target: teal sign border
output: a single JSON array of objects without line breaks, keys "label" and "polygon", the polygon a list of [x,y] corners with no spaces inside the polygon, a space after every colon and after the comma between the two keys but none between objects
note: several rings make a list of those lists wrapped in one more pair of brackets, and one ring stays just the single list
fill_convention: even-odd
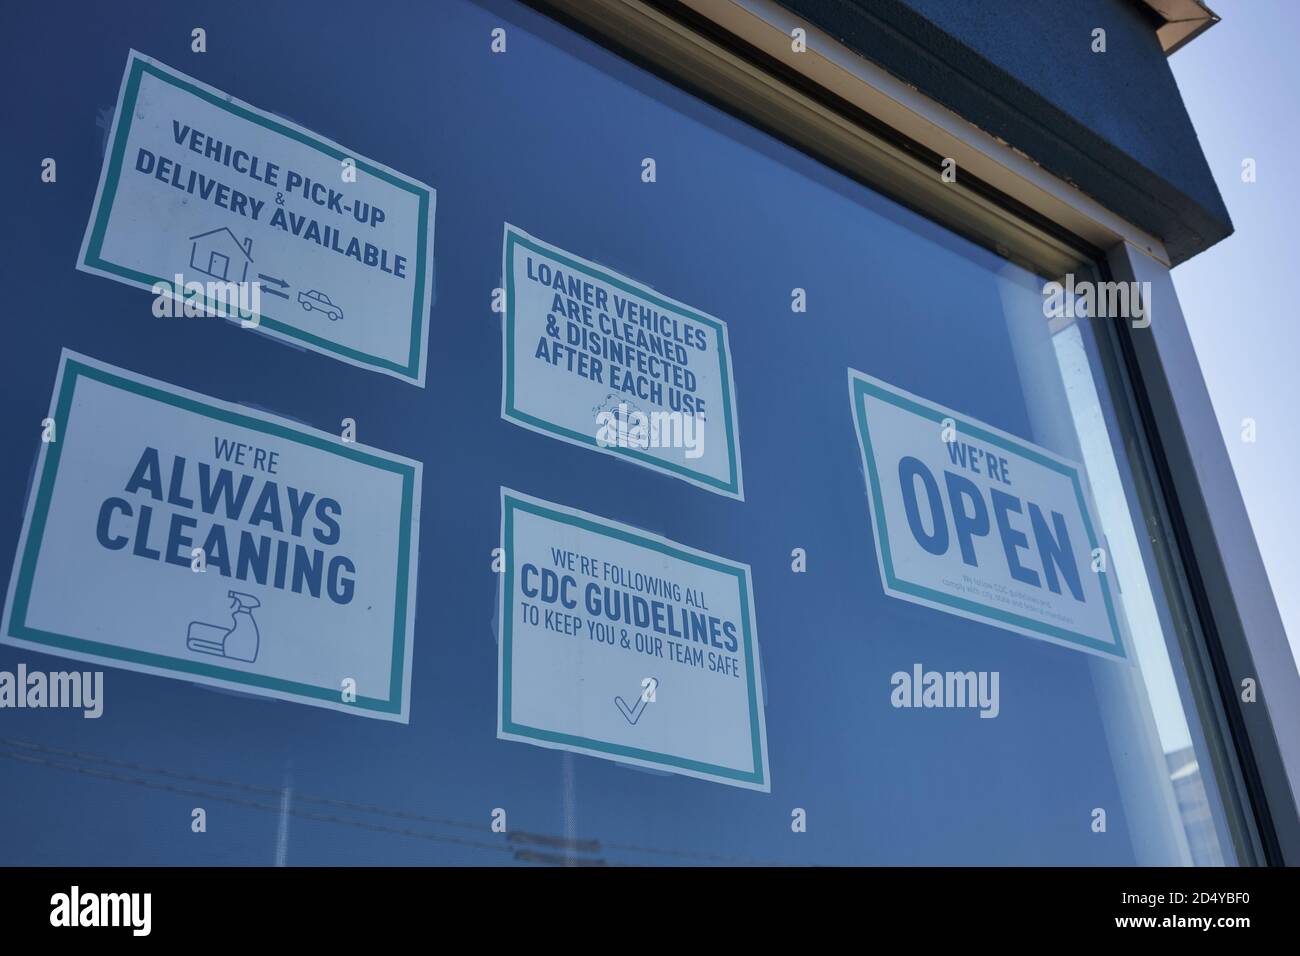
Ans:
[{"label": "teal sign border", "polygon": [[[308,146],[338,161],[352,159],[360,171],[419,197],[419,206],[415,284],[409,356],[405,365],[344,346],[288,324],[262,313],[260,323],[282,335],[308,344],[315,349],[349,359],[362,365],[382,369],[417,382],[420,378],[425,289],[430,194],[353,155],[343,152],[326,142],[260,115],[160,69],[133,53],[118,115],[116,135],[110,151],[108,171],[99,202],[83,265],[150,287],[161,284],[173,287],[173,280],[133,270],[103,259],[103,242],[112,211],[139,92],[141,77],[146,74],[252,123]],[[212,311],[221,305],[205,298],[203,303]]]},{"label": "teal sign border", "polygon": [[[615,757],[626,757],[765,787],[770,785],[765,773],[762,729],[760,723],[750,615],[749,581],[746,569],[683,551],[665,542],[633,533],[618,527],[608,527],[586,518],[560,511],[517,497],[506,489],[502,489],[503,546],[506,558],[501,604],[502,669],[500,695],[500,723],[502,732],[568,747],[593,751]],[[659,552],[669,557],[735,577],[739,590],[746,668],[753,765],[755,769],[750,772],[675,756],[537,728],[515,722],[512,716],[513,613],[515,586],[514,515],[517,510]]]},{"label": "teal sign border", "polygon": [[[577,261],[555,250],[543,246],[507,225],[503,260],[506,288],[505,373],[503,403],[503,417],[603,452],[631,458],[651,468],[676,475],[743,501],[739,475],[739,453],[734,422],[734,404],[728,360],[729,346],[724,325],[717,320],[656,296],[653,292],[637,287],[610,273]],[[714,333],[720,368],[720,377],[729,461],[729,478],[725,481],[649,454],[639,448],[601,447],[593,435],[572,430],[521,411],[515,405],[515,296],[513,260],[516,244],[628,293],[651,302],[661,309],[710,327]]]},{"label": "teal sign border", "polygon": [[68,358],[63,365],[63,374],[53,416],[63,432],[63,439],[49,444],[35,486],[32,515],[16,581],[9,636],[59,649],[186,674],[195,674],[229,682],[337,703],[341,697],[338,687],[320,687],[185,659],[127,648],[36,629],[27,624],[28,603],[61,454],[69,432],[69,418],[77,381],[82,377],[212,419],[302,444],[397,474],[403,479],[392,661],[388,699],[356,696],[355,707],[384,714],[402,714],[409,572],[410,531],[416,470],[409,465],[381,458],[355,448],[337,446],[319,436],[301,433],[278,423],[268,422],[180,395]]},{"label": "teal sign border", "polygon": [[948,417],[957,423],[959,432],[1013,453],[1066,476],[1071,480],[1091,551],[1099,546],[1086,502],[1077,468],[1044,455],[1037,448],[992,432],[968,419],[960,417],[945,409],[932,408],[867,380],[850,369],[851,395],[862,455],[870,484],[874,521],[878,537],[878,552],[888,587],[892,590],[976,616],[1040,634],[1051,639],[1095,650],[1112,657],[1127,658],[1105,572],[1098,575],[1114,644],[1107,644],[1090,636],[985,605],[899,578],[895,573],[890,550],[889,535],[864,402],[868,395],[939,425]]}]

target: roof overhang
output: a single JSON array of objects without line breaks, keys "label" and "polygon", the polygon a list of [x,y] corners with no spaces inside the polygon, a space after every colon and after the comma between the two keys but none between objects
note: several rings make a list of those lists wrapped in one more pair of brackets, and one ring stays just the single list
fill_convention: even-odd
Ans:
[{"label": "roof overhang", "polygon": [[1157,36],[1166,55],[1170,55],[1220,21],[1220,17],[1207,7],[1202,0],[1140,0],[1143,4],[1156,13],[1164,22],[1157,30]]}]

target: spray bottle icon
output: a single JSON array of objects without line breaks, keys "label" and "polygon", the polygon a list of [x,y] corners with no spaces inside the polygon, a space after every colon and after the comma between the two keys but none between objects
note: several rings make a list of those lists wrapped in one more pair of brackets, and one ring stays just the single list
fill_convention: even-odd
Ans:
[{"label": "spray bottle icon", "polygon": [[190,622],[187,633],[187,648],[193,651],[251,663],[256,660],[260,646],[260,636],[258,627],[252,616],[252,611],[260,606],[260,601],[252,595],[232,590],[227,593],[231,600],[232,622],[230,627],[209,624],[197,621]]}]

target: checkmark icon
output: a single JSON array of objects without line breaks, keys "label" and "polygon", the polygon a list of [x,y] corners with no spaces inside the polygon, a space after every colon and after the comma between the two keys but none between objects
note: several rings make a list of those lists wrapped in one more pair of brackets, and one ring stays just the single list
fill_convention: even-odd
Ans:
[{"label": "checkmark icon", "polygon": [[[645,693],[637,695],[635,707],[630,707],[621,696],[616,696],[614,702],[629,724],[634,725],[638,722],[645,710],[648,703]],[[653,686],[657,688],[657,680]]]}]

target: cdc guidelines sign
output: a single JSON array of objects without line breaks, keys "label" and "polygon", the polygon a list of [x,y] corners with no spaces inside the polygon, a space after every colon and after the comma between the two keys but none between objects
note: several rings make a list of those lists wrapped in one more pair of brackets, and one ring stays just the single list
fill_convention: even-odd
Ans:
[{"label": "cdc guidelines sign", "polygon": [[1113,658],[1127,657],[1116,604],[1104,566],[1094,559],[1099,545],[1098,525],[1088,503],[1081,466],[1036,445],[852,369],[848,379],[853,415],[871,500],[870,511],[882,580],[889,595],[1028,636]]},{"label": "cdc guidelines sign", "polygon": [[506,561],[500,595],[498,737],[770,793],[761,670],[749,567],[604,518],[502,488],[502,540]]},{"label": "cdc guidelines sign", "polygon": [[414,461],[353,443],[260,411],[213,399],[64,350],[4,611],[3,642],[43,652],[394,721],[407,721],[420,507],[421,465]]}]

